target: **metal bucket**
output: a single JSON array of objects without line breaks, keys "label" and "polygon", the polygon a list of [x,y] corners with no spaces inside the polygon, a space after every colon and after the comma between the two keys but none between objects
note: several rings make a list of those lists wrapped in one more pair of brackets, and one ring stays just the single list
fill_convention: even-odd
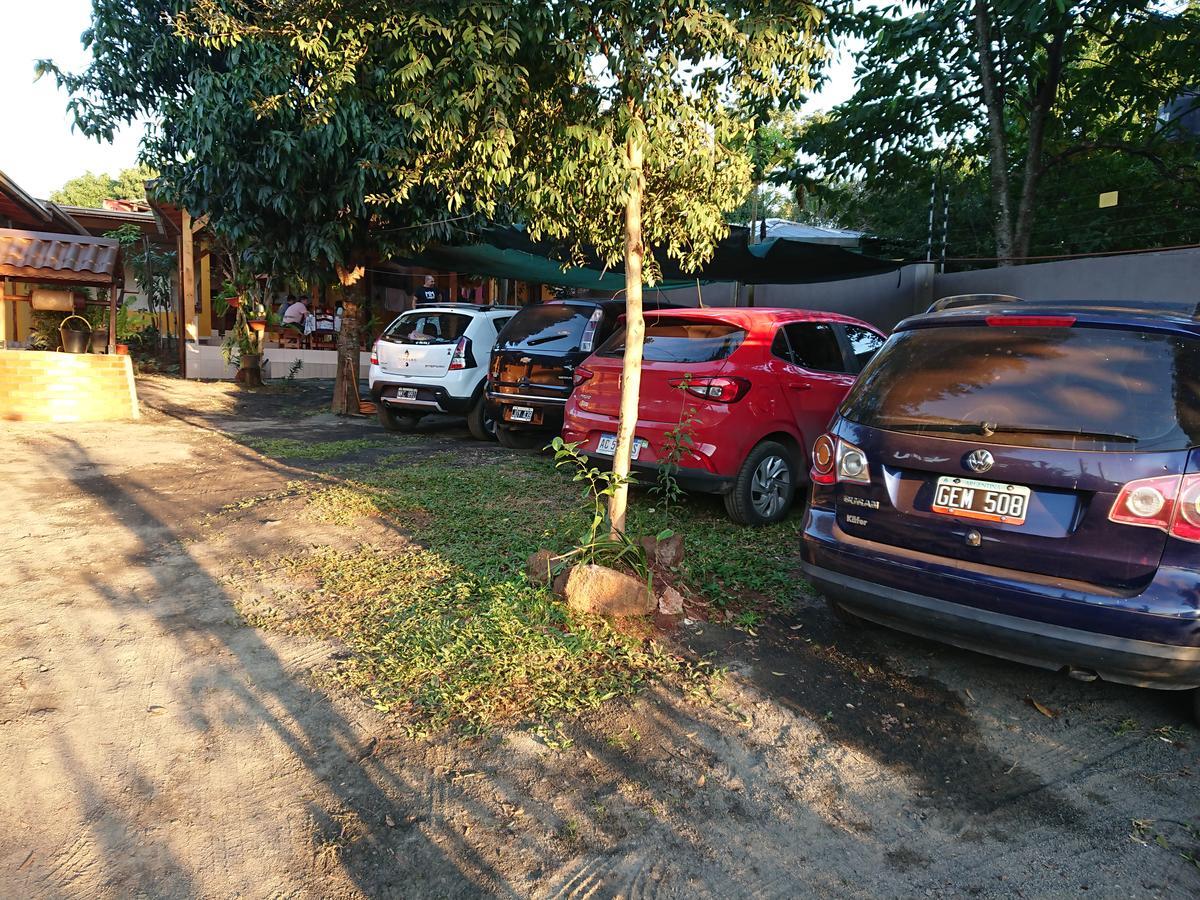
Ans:
[{"label": "metal bucket", "polygon": [[[92,326],[84,317],[76,315],[70,315],[60,325],[60,338],[64,352],[80,354],[89,352],[91,339]],[[83,324],[83,328],[68,326],[73,320]]]}]

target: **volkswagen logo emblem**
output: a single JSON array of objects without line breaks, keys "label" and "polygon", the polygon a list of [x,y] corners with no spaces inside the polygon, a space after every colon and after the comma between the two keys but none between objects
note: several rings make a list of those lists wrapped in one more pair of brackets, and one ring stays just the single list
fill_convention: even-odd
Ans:
[{"label": "volkswagen logo emblem", "polygon": [[966,464],[969,469],[976,473],[984,473],[990,470],[994,463],[994,459],[991,453],[985,449],[978,449],[971,452],[966,459]]}]

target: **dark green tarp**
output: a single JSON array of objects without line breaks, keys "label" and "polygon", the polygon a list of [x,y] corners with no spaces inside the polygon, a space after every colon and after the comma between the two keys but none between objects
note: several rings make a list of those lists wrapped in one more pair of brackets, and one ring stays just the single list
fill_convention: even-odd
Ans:
[{"label": "dark green tarp", "polygon": [[[734,227],[702,271],[695,273],[684,272],[662,253],[658,257],[664,280],[657,286],[663,290],[703,282],[740,282],[746,284],[787,284],[826,282],[895,271],[902,264],[830,245],[779,238],[748,245],[748,228]],[[462,273],[615,291],[625,286],[622,267],[605,270],[597,260],[588,266],[563,269],[564,249],[548,241],[531,241],[520,228],[492,228],[483,234],[479,243],[463,245],[436,245],[398,262]]]}]

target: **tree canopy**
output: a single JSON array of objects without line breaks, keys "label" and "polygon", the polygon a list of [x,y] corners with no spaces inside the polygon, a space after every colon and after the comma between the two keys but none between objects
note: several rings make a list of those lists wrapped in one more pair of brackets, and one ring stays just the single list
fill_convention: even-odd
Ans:
[{"label": "tree canopy", "polygon": [[[161,0],[97,0],[94,26],[86,36],[96,58],[88,71],[74,76],[48,67],[73,94],[78,125],[98,137],[110,136],[116,124],[146,113],[159,121],[145,143],[145,157],[162,171],[162,190],[187,206],[210,213],[210,227],[293,267],[329,267],[351,275],[376,257],[444,235],[447,226],[469,233],[481,221],[520,221],[533,236],[558,240],[566,260],[588,251],[626,268],[628,324],[625,391],[614,471],[627,475],[641,368],[641,283],[658,278],[647,242],[688,267],[700,267],[727,231],[726,216],[749,192],[754,174],[753,129],[779,105],[798,101],[820,59],[821,10],[809,0],[694,0],[666,5],[645,0],[408,2],[381,0]],[[624,486],[612,515],[615,532],[624,526]]]},{"label": "tree canopy", "polygon": [[90,171],[69,180],[51,194],[50,199],[56,203],[89,208],[101,208],[105,199],[142,201],[146,199],[145,183],[156,177],[156,173],[151,167],[141,164],[120,171],[115,178],[106,173],[97,174]]},{"label": "tree canopy", "polygon": [[[942,176],[985,189],[990,202],[982,222],[991,233],[991,252],[1005,259],[1026,257],[1037,235],[1062,229],[1055,217],[1060,192],[1125,189],[1140,200],[1183,193],[1194,214],[1199,176],[1195,137],[1159,115],[1164,106],[1195,90],[1195,61],[1200,55],[1200,8],[1193,2],[1173,12],[1158,4],[1120,0],[1044,3],[1025,0],[922,0],[900,6],[862,9],[837,21],[840,30],[866,41],[856,60],[857,93],[807,129],[801,147],[817,158],[824,173],[838,181],[859,181],[863,194],[879,201],[898,195],[928,195],[931,180]],[[1164,202],[1153,215],[1168,220],[1178,209]],[[1071,205],[1065,211],[1082,214],[1082,206]],[[967,207],[963,221],[976,221]]]}]

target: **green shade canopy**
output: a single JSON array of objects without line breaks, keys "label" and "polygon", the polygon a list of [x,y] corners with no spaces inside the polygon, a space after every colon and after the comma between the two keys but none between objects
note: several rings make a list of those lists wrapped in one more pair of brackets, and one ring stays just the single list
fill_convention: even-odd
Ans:
[{"label": "green shade canopy", "polygon": [[[656,254],[664,277],[656,287],[663,290],[693,285],[697,282],[740,282],[748,284],[788,284],[826,282],[895,271],[901,265],[898,261],[880,259],[840,247],[785,238],[777,238],[748,245],[749,230],[738,225],[718,247],[709,263],[698,273],[685,272],[663,254]],[[622,267],[605,268],[596,260],[583,267],[564,268],[562,260],[566,258],[563,248],[546,241],[531,241],[521,228],[495,228],[485,231],[479,243],[460,245],[432,245],[423,252],[396,261],[431,268],[490,277],[498,277],[615,292],[625,286]]]}]

